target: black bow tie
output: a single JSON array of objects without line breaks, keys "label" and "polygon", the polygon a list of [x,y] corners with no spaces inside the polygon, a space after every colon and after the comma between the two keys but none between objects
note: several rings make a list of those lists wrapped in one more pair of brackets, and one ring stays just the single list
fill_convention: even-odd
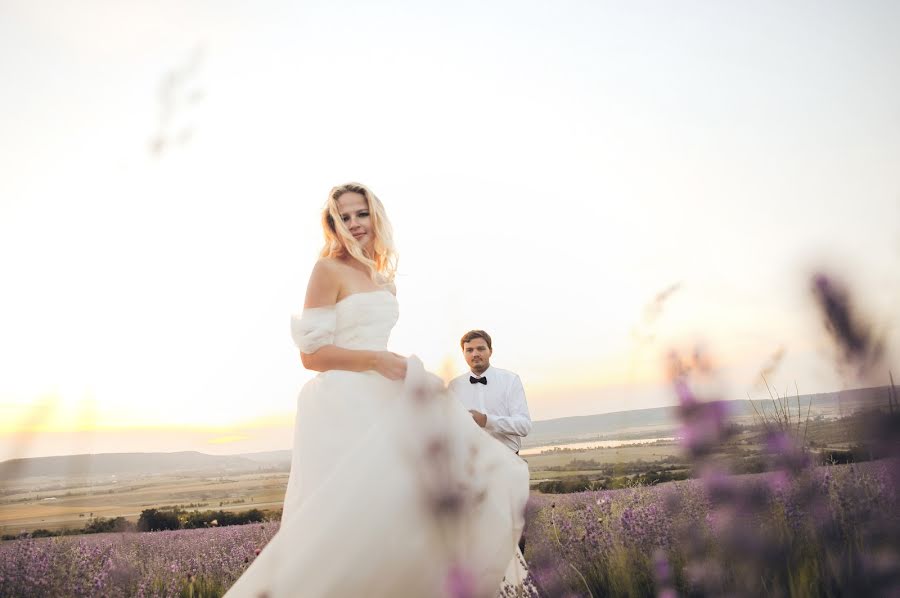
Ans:
[{"label": "black bow tie", "polygon": [[487,381],[486,377],[483,377],[477,378],[473,376],[470,376],[469,380],[471,384],[480,383],[484,385],[487,385]]}]

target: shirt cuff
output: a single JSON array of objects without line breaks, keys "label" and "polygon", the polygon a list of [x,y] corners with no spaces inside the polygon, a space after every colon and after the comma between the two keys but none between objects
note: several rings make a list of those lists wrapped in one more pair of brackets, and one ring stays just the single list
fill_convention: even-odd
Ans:
[{"label": "shirt cuff", "polygon": [[490,414],[486,414],[486,423],[484,429],[491,431],[496,431],[496,417]]}]

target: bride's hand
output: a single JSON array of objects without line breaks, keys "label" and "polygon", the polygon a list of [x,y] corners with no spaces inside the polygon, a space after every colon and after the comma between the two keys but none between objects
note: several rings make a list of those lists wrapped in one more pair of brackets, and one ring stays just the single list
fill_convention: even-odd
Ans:
[{"label": "bride's hand", "polygon": [[405,378],[407,367],[407,362],[406,358],[395,353],[387,351],[382,351],[377,354],[374,368],[376,372],[391,380],[401,380]]}]

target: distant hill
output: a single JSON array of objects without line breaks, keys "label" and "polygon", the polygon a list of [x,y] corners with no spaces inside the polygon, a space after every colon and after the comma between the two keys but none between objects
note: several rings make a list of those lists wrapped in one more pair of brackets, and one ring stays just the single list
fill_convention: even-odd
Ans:
[{"label": "distant hill", "polygon": [[272,451],[250,453],[235,455],[238,457],[244,458],[267,467],[277,467],[282,466],[286,468],[290,466],[292,453],[292,450],[280,450]]},{"label": "distant hill", "polygon": [[[290,468],[291,450],[264,452],[219,456],[192,451],[168,453],[120,453],[62,456],[10,460],[0,463],[0,480],[11,480],[32,477],[81,477],[111,475],[117,476],[163,474],[221,475],[268,470],[286,471]],[[523,444],[525,448],[543,445],[601,438],[642,438],[676,434],[678,425],[675,407],[660,407],[593,415],[535,421],[532,431]],[[889,386],[825,393],[801,395],[799,399],[800,410],[804,418],[808,409],[812,416],[838,417],[868,406],[886,404]],[[754,409],[748,400],[729,401],[732,418],[754,418]],[[756,408],[772,412],[774,408],[771,401],[754,401]],[[798,400],[794,397],[788,401],[795,417]]]},{"label": "distant hill", "polygon": [[224,473],[246,471],[256,471],[261,467],[267,467],[267,462],[238,455],[218,456],[192,451],[167,453],[120,453],[72,455],[9,460],[0,463],[0,479],[7,480],[41,476],[50,477],[83,477],[103,475],[131,475],[193,473],[209,472]]},{"label": "distant hill", "polygon": [[[595,439],[600,436],[633,437],[649,437],[655,434],[668,435],[678,429],[676,407],[659,407],[585,416],[581,416],[535,421],[532,431],[523,443],[524,448],[582,439]],[[887,404],[888,386],[802,395],[798,399],[801,413],[804,419],[809,408],[811,418],[819,415],[834,417],[849,414],[868,405]],[[731,417],[738,419],[755,417],[754,406],[771,414],[775,410],[772,400],[754,400],[752,406],[748,399],[728,401]],[[791,397],[789,401],[792,417],[796,417],[798,401],[796,397]]]}]

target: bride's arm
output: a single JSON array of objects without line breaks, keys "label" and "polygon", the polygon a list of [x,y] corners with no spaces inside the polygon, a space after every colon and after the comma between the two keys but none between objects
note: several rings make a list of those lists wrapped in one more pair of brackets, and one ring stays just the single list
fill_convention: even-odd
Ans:
[{"label": "bride's arm", "polygon": [[371,370],[377,370],[379,352],[373,351],[345,349],[332,345],[325,345],[313,353],[301,353],[301,362],[306,369],[322,372],[332,370],[343,370],[360,372]]},{"label": "bride's arm", "polygon": [[[328,343],[311,353],[301,352],[301,362],[305,368],[315,371],[343,370],[359,372],[373,370],[392,380],[399,380],[405,378],[406,368],[406,359],[387,351],[377,351],[346,349]],[[316,263],[309,280],[304,309],[335,307],[340,289],[340,280],[332,262],[323,258]]]}]

